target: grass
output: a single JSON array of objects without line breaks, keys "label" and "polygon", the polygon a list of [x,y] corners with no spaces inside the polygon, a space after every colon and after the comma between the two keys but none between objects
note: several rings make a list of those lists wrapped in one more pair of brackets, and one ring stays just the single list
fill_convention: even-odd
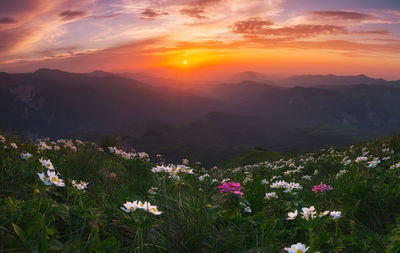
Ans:
[{"label": "grass", "polygon": [[293,156],[292,154],[283,152],[276,152],[255,148],[256,149],[247,150],[241,153],[232,159],[222,164],[221,167],[227,168],[232,167],[242,166],[252,164],[254,164],[266,161],[275,161],[283,158],[287,158]]},{"label": "grass", "polygon": [[[0,174],[0,252],[286,252],[285,248],[297,243],[303,243],[309,252],[399,252],[400,238],[400,162],[400,136],[395,136],[341,149],[330,148],[314,153],[295,155],[276,153],[260,150],[253,150],[243,153],[236,159],[224,165],[228,167],[207,169],[196,163],[186,166],[162,164],[165,159],[158,157],[151,163],[145,154],[127,153],[119,150],[111,152],[106,145],[118,145],[115,140],[105,140],[102,146],[77,140],[65,141],[20,142],[16,137],[4,135],[4,141],[0,137]],[[37,174],[48,170],[39,162],[39,158],[50,159],[59,178],[63,180],[66,186],[45,185]],[[121,209],[127,201],[147,201],[157,207],[163,214],[156,215],[140,207],[129,213]],[[237,192],[220,193],[219,187],[224,182],[240,182],[242,195]],[[316,193],[311,190],[322,182],[334,189]],[[72,180],[89,182],[87,188],[81,191],[72,185]],[[303,216],[304,209],[314,206],[316,213],[309,216]],[[288,213],[297,211],[298,215],[292,220],[288,219]],[[332,211],[340,211],[341,215],[334,220]],[[27,152],[33,155],[25,160],[20,155]],[[265,198],[266,194],[273,192],[276,197]],[[325,211],[329,211],[325,217],[319,214]]]}]

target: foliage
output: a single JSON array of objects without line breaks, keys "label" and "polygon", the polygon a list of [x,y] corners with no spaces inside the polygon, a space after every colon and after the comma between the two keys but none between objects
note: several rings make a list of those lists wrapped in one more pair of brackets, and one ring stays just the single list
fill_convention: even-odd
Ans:
[{"label": "foliage", "polygon": [[[400,184],[400,160],[398,135],[369,143],[359,144],[343,149],[328,148],[316,153],[290,156],[286,154],[281,160],[265,161],[251,165],[204,169],[200,164],[166,165],[161,158],[153,164],[145,153],[126,152],[116,146],[118,142],[110,142],[113,146],[109,148],[104,140],[102,148],[93,143],[76,140],[44,140],[21,142],[15,137],[2,134],[0,138],[0,166],[1,171],[0,192],[0,252],[224,252],[285,252],[292,246],[311,252],[399,252],[400,234]],[[136,198],[148,202],[148,212],[136,210],[142,208]],[[49,171],[58,178],[41,179],[38,174],[48,175]],[[324,190],[311,190],[317,186]]]}]

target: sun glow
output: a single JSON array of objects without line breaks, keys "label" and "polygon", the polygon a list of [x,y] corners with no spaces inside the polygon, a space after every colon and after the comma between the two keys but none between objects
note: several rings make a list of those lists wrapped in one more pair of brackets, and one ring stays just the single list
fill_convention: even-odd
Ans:
[{"label": "sun glow", "polygon": [[183,63],[185,66],[187,64],[187,60],[184,60]]}]

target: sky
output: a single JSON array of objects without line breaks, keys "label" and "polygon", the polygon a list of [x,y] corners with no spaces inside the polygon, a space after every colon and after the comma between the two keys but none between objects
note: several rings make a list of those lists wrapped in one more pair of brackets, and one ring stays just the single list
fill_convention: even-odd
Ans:
[{"label": "sky", "polygon": [[290,75],[295,74],[327,74],[350,75],[366,74],[372,77],[380,77],[390,80],[400,79],[400,0],[395,0],[117,0],[0,0],[0,72],[32,72],[39,68],[49,68],[75,72],[89,72],[94,70],[144,72],[175,78],[206,78],[219,77],[243,71],[254,71],[266,74]]}]

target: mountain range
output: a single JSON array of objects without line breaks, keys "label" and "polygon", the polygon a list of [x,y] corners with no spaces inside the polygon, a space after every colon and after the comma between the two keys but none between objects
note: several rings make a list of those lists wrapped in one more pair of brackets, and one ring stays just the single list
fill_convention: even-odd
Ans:
[{"label": "mountain range", "polygon": [[197,85],[141,74],[121,73],[110,73],[99,71],[88,73],[69,73],[58,70],[40,69],[32,73],[16,74],[0,73],[0,126],[8,130],[23,133],[28,137],[50,136],[54,138],[77,136],[97,140],[109,135],[123,136],[125,140],[139,150],[147,150],[153,155],[159,153],[174,161],[184,158],[199,160],[211,164],[219,163],[245,150],[257,147],[268,150],[293,152],[310,151],[329,145],[342,146],[399,131],[400,124],[400,81],[388,81],[361,76],[310,75],[295,76],[272,80],[262,79],[269,77],[254,73],[240,74],[234,77],[257,77],[252,80],[241,80],[219,84]]}]

